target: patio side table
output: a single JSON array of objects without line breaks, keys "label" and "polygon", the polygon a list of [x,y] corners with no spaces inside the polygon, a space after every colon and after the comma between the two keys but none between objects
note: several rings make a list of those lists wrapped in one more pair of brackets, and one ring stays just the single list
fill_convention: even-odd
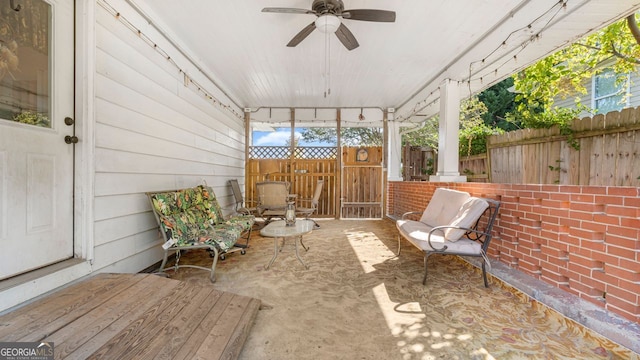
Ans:
[{"label": "patio side table", "polygon": [[300,257],[298,250],[298,243],[308,250],[302,242],[303,235],[310,233],[314,227],[314,223],[312,220],[298,219],[293,226],[286,226],[285,221],[283,220],[274,221],[266,225],[260,232],[262,236],[274,238],[274,255],[264,269],[268,269],[276,259],[279,251],[278,239],[282,237],[283,247],[287,238],[293,238],[294,240],[296,257],[301,264],[307,269],[309,268]]}]

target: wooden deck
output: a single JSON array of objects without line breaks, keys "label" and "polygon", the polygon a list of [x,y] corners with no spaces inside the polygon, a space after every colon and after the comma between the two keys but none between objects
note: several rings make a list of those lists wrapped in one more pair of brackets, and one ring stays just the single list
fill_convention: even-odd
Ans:
[{"label": "wooden deck", "polygon": [[83,359],[92,358],[115,359],[190,359],[194,358],[211,359],[234,359],[238,357],[260,306],[260,300],[216,290],[211,286],[201,286],[148,274],[100,274],[91,278],[56,292],[35,302],[0,317],[0,342],[33,342],[38,341],[53,342],[55,359]]}]

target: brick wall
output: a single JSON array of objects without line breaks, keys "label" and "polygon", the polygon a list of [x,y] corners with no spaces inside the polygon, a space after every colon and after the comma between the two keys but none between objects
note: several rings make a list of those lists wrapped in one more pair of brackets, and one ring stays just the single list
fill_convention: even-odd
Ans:
[{"label": "brick wall", "polygon": [[494,228],[495,234],[489,249],[489,256],[529,275],[547,282],[618,314],[632,321],[640,323],[640,188],[632,187],[537,185],[470,183],[393,182],[389,182],[387,215],[398,217],[408,211],[423,211],[436,188],[445,187],[468,192],[475,196],[492,198],[501,201],[502,205]]}]

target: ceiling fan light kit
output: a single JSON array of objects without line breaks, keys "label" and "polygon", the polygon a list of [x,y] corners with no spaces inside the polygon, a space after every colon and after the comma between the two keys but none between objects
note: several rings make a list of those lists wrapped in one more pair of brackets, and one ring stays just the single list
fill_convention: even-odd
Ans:
[{"label": "ceiling fan light kit", "polygon": [[325,14],[318,17],[315,21],[315,25],[318,30],[323,33],[335,33],[338,29],[340,27],[341,21],[337,16],[330,14]]},{"label": "ceiling fan light kit", "polygon": [[287,45],[289,47],[295,47],[316,29],[326,34],[335,33],[339,40],[348,50],[352,50],[358,47],[359,45],[355,37],[341,20],[353,20],[375,22],[395,22],[396,15],[394,11],[371,9],[359,9],[345,10],[343,0],[313,0],[311,10],[292,8],[270,7],[262,9],[262,12],[282,13],[291,14],[315,15],[318,18],[313,22],[304,28],[291,39]]}]

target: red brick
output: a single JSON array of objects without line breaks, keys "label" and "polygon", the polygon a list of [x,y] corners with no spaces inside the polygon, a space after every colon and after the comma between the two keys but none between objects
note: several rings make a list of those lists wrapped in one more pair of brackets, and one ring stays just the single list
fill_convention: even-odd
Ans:
[{"label": "red brick", "polygon": [[634,293],[624,289],[614,286],[608,286],[607,291],[607,297],[613,296],[620,299],[624,300],[633,304],[638,304],[638,299],[639,297],[637,293]]},{"label": "red brick", "polygon": [[581,228],[585,230],[602,233],[606,232],[607,228],[607,226],[593,221],[583,221],[581,224]]},{"label": "red brick", "polygon": [[622,258],[630,259],[635,259],[636,257],[636,251],[625,248],[620,247],[611,245],[607,245],[607,253],[614,256],[618,256]]},{"label": "red brick", "polygon": [[544,239],[544,242],[539,242],[542,243],[547,243],[550,241],[558,241],[560,230],[559,232],[559,227],[555,226],[549,229],[547,228],[543,225],[543,230],[541,230],[540,234],[542,239]]},{"label": "red brick", "polygon": [[598,204],[590,202],[591,203],[576,202],[572,202],[570,205],[570,209],[574,211],[579,211],[593,213],[604,213],[605,211],[605,205],[603,204]]},{"label": "red brick", "polygon": [[626,206],[622,206],[608,205],[606,213],[609,215],[615,216],[630,217],[637,217],[638,211],[638,209],[636,208]]},{"label": "red brick", "polygon": [[593,212],[575,211],[570,211],[569,216],[571,219],[575,220],[592,221],[594,216]]},{"label": "red brick", "polygon": [[620,206],[624,204],[624,197],[616,196],[596,196],[594,202],[597,203],[608,205],[618,205]]},{"label": "red brick", "polygon": [[613,256],[609,254],[600,252],[595,252],[592,254],[592,258],[597,261],[600,261],[608,265],[621,266],[621,258],[616,256]]},{"label": "red brick", "polygon": [[559,188],[559,192],[564,193],[580,193],[582,188],[583,187],[578,186],[562,185]]},{"label": "red brick", "polygon": [[604,242],[603,240],[595,240],[581,239],[580,245],[584,248],[592,251],[592,255],[590,255],[591,257],[595,253],[605,253],[607,250],[607,246]]},{"label": "red brick", "polygon": [[569,234],[573,236],[577,237],[581,239],[594,240],[603,240],[604,237],[602,232],[596,232],[585,230],[584,230],[577,228],[572,228],[569,230]]},{"label": "red brick", "polygon": [[608,286],[612,285],[615,286],[619,286],[619,282],[617,277],[611,275],[601,271],[595,271],[592,273],[592,277],[597,280],[607,284]]},{"label": "red brick", "polygon": [[566,202],[570,201],[571,195],[566,193],[554,193],[550,194],[550,199],[559,201]]},{"label": "red brick", "polygon": [[638,218],[620,218],[620,226],[625,227],[631,228],[640,229],[640,219]]},{"label": "red brick", "polygon": [[621,237],[611,234],[606,234],[605,239],[605,243],[612,245],[621,247],[629,249],[640,250],[640,239],[633,239]]},{"label": "red brick", "polygon": [[636,303],[640,303],[640,284],[636,283],[632,283],[624,280],[620,280],[622,281],[619,281],[618,287],[626,291],[631,293],[636,294],[637,298]]},{"label": "red brick", "polygon": [[619,278],[625,280],[636,283],[636,282],[640,282],[640,273],[637,273],[640,269],[630,270],[625,269],[618,267],[609,265],[605,265],[605,273]]},{"label": "red brick", "polygon": [[581,192],[585,194],[606,194],[606,187],[598,186],[582,186],[581,188]]},{"label": "red brick", "polygon": [[624,199],[624,206],[626,206],[634,208],[640,208],[640,197],[628,197]]},{"label": "red brick", "polygon": [[617,216],[613,216],[609,214],[594,214],[593,219],[594,222],[612,225],[620,225],[621,219],[621,218]]},{"label": "red brick", "polygon": [[566,217],[567,218],[560,218],[560,223],[558,224],[562,225],[567,226],[571,228],[576,228],[580,226],[580,221],[578,221],[578,220]]},{"label": "red brick", "polygon": [[591,270],[598,267],[601,262],[594,260],[590,258],[583,257],[573,254],[569,254],[569,259],[570,263],[569,267],[571,268],[572,265],[580,265],[580,266],[588,269]]},{"label": "red brick", "polygon": [[608,187],[606,192],[610,195],[618,195],[623,196],[636,197],[640,196],[639,189],[640,188],[632,187]]},{"label": "red brick", "polygon": [[607,309],[617,313],[631,320],[637,321],[638,314],[640,314],[640,305],[630,303],[620,299],[613,297],[609,298],[608,296],[607,301]]},{"label": "red brick", "polygon": [[625,237],[632,239],[638,239],[638,229],[627,228],[612,226],[608,226],[607,229],[607,233],[620,236]]},{"label": "red brick", "polygon": [[560,218],[568,218],[570,213],[568,209],[566,208],[551,208],[548,215]]},{"label": "red brick", "polygon": [[580,274],[580,275],[589,276],[591,275],[591,269],[590,265],[583,266],[578,263],[570,256],[570,261],[568,265],[568,269],[573,272]]},{"label": "red brick", "polygon": [[[640,271],[640,262],[635,260],[625,259],[620,258],[618,264],[614,264],[612,265],[617,265],[622,268],[631,271]],[[640,293],[640,282],[639,284],[638,293]]]},{"label": "red brick", "polygon": [[585,203],[593,203],[595,198],[594,195],[576,194],[572,194],[571,196],[571,200],[572,202]]}]

